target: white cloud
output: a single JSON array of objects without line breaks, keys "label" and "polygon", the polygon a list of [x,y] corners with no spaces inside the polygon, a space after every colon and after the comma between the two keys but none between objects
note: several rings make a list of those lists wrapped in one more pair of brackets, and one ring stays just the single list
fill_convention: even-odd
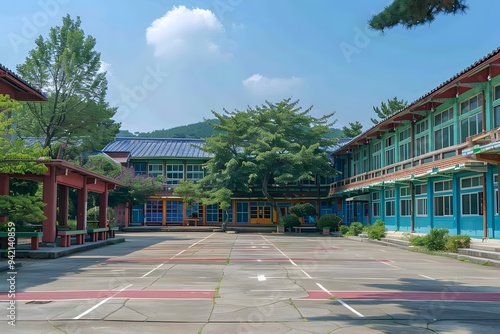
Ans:
[{"label": "white cloud", "polygon": [[98,68],[98,73],[100,73],[107,72],[110,68],[111,66],[112,65],[104,61],[101,61],[100,66],[99,70]]},{"label": "white cloud", "polygon": [[197,8],[189,9],[184,6],[174,7],[160,18],[155,20],[147,29],[146,34],[146,39],[148,44],[153,46],[155,56],[168,59],[197,60],[204,58],[217,58],[229,56],[221,50],[221,44],[225,37],[225,29],[214,13],[209,10]]},{"label": "white cloud", "polygon": [[299,87],[303,80],[302,78],[297,77],[293,76],[288,78],[270,78],[259,74],[255,74],[242,81],[244,88],[252,93],[260,95],[269,94],[288,93],[292,93],[295,89]]}]

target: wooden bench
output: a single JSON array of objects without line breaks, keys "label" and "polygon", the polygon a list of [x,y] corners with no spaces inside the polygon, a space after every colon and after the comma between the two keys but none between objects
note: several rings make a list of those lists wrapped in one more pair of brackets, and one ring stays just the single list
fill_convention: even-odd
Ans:
[{"label": "wooden bench", "polygon": [[189,223],[194,223],[194,226],[197,226],[197,224],[199,221],[199,219],[197,218],[186,218],[183,225],[188,226],[191,224]]},{"label": "wooden bench", "polygon": [[85,240],[85,235],[87,234],[87,230],[58,230],[57,235],[62,238],[61,239],[61,244],[60,242],[61,247],[67,247],[71,246],[71,236],[75,236],[76,240],[75,244],[79,245],[84,244]]},{"label": "wooden bench", "polygon": [[316,232],[317,230],[318,229],[314,226],[293,226],[293,228],[294,232],[298,233],[302,233],[303,230],[306,231]]},{"label": "wooden bench", "polygon": [[113,227],[109,227],[108,234],[108,238],[114,238],[116,233],[119,229],[118,225]]},{"label": "wooden bench", "polygon": [[87,229],[87,233],[90,235],[91,239],[92,243],[93,242],[100,240],[106,240],[109,229],[108,227],[103,227],[105,228],[95,228]]},{"label": "wooden bench", "polygon": [[[39,248],[39,242],[43,235],[43,232],[15,232],[15,244],[17,244],[17,240],[19,237],[24,238],[31,238],[31,250],[38,250]],[[4,249],[8,249],[8,245],[9,233],[7,232],[0,232],[0,240],[1,248]]]}]

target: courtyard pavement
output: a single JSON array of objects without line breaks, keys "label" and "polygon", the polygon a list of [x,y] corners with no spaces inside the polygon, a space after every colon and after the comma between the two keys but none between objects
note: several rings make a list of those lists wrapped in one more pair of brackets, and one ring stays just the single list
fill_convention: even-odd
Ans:
[{"label": "courtyard pavement", "polygon": [[411,252],[376,244],[313,234],[281,235],[277,234],[189,232],[120,233],[125,242],[53,259],[19,259],[23,266],[1,274],[0,293],[0,333],[206,333],[445,333],[497,333],[500,322],[500,269],[455,260],[450,258]]}]

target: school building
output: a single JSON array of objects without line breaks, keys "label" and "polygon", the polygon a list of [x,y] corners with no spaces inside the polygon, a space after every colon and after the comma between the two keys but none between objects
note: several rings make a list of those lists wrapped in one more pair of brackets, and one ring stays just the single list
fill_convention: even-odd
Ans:
[{"label": "school building", "polygon": [[448,228],[451,234],[461,234],[477,237],[500,238],[500,219],[498,189],[498,168],[500,161],[500,48],[482,58],[404,108],[347,142],[332,153],[335,166],[341,173],[331,185],[329,193],[347,223],[357,221],[367,225],[381,219],[389,230],[410,231],[428,233],[431,228]]}]

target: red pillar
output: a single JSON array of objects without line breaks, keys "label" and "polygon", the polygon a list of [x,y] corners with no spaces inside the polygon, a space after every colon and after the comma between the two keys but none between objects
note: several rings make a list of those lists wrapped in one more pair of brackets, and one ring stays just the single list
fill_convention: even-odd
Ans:
[{"label": "red pillar", "polygon": [[128,227],[130,222],[130,213],[131,207],[129,202],[126,202],[125,205],[125,210],[124,223],[124,227]]},{"label": "red pillar", "polygon": [[42,242],[51,243],[55,242],[56,236],[56,228],[57,194],[56,171],[54,167],[49,167],[48,174],[43,177],[43,200],[46,204],[43,210],[46,218],[43,222],[43,231]]},{"label": "red pillar", "polygon": [[58,203],[59,211],[59,215],[58,219],[59,225],[63,226],[67,226],[68,220],[68,214],[69,188],[66,186],[60,185],[59,188],[59,205]]},{"label": "red pillar", "polygon": [[77,229],[80,230],[86,230],[87,228],[87,196],[88,198],[86,178],[85,176],[82,189],[78,189],[77,194]]},{"label": "red pillar", "polygon": [[107,217],[108,197],[108,190],[106,185],[104,192],[100,194],[99,209],[99,226],[100,228],[107,227]]},{"label": "red pillar", "polygon": [[[9,178],[8,174],[0,174],[0,195],[8,195],[9,193]],[[8,217],[6,216],[1,216],[0,218],[0,222],[7,222]]]}]

